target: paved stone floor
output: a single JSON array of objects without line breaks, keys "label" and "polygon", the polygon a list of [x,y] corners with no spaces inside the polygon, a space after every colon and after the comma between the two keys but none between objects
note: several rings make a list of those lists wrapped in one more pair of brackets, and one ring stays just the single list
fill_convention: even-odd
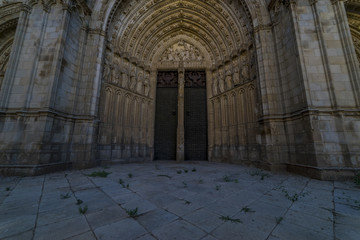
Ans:
[{"label": "paved stone floor", "polygon": [[[351,182],[339,182],[319,181],[296,175],[272,173],[236,165],[203,163],[193,163],[181,164],[165,162],[147,164],[130,164],[76,171],[61,172],[35,177],[0,177],[0,239],[14,239],[18,240],[41,239],[51,240],[62,239],[81,240],[104,239],[137,239],[141,240],[160,239],[168,240],[173,239],[185,240],[244,239],[292,240],[297,239],[324,239],[360,240],[360,188]],[[106,178],[87,176],[102,171],[109,174]]]}]

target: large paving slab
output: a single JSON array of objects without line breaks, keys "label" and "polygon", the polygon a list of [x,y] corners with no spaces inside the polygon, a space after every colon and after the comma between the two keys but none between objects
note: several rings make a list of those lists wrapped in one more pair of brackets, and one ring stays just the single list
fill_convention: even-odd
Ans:
[{"label": "large paving slab", "polygon": [[[35,177],[0,177],[0,239],[8,240],[49,239],[89,240],[98,239],[130,239],[147,240],[162,239],[221,240],[242,239],[267,240],[309,239],[360,240],[360,187],[351,182],[320,181],[286,173],[272,173],[252,168],[235,165],[200,162],[179,163],[162,161],[153,163],[116,165],[108,167],[100,167],[79,171],[66,171]],[[102,172],[106,177],[92,176]]]}]

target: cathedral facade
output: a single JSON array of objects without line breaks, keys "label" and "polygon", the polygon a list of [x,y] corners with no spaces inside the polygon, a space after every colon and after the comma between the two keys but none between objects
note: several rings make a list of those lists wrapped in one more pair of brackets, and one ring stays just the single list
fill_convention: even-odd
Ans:
[{"label": "cathedral facade", "polygon": [[33,175],[69,168],[83,168],[104,164],[166,160],[201,160],[249,165],[276,171],[289,171],[320,179],[339,179],[353,176],[360,168],[360,2],[355,0],[157,0],[28,0],[21,2],[0,0],[0,173],[7,175]]}]

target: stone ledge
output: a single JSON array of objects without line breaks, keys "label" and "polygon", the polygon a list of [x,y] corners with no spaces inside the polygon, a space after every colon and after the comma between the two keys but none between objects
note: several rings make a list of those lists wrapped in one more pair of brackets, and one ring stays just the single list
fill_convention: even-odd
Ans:
[{"label": "stone ledge", "polygon": [[36,176],[52,172],[61,171],[63,171],[71,168],[72,164],[71,162],[63,162],[59,163],[46,164],[30,165],[0,165],[0,176]]},{"label": "stone ledge", "polygon": [[316,179],[322,180],[337,181],[352,180],[355,175],[360,172],[360,168],[335,167],[323,167],[309,166],[293,164],[286,164],[287,170],[287,171],[305,176]]}]

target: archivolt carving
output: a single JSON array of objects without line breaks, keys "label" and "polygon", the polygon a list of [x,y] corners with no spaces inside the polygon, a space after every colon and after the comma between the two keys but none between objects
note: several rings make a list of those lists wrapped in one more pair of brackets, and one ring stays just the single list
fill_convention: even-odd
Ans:
[{"label": "archivolt carving", "polygon": [[163,39],[181,34],[189,35],[202,41],[215,61],[222,61],[227,57],[231,56],[234,51],[236,52],[241,43],[251,43],[253,39],[252,23],[247,11],[241,3],[234,1],[228,3],[220,2],[214,0],[202,1],[198,0],[194,1],[187,0],[179,1],[172,1],[168,0],[160,1],[145,1],[143,0],[136,3],[131,1],[115,2],[115,5],[111,11],[107,26],[108,37],[114,47],[121,52],[129,53],[130,56],[150,64],[151,57],[154,50]]}]

